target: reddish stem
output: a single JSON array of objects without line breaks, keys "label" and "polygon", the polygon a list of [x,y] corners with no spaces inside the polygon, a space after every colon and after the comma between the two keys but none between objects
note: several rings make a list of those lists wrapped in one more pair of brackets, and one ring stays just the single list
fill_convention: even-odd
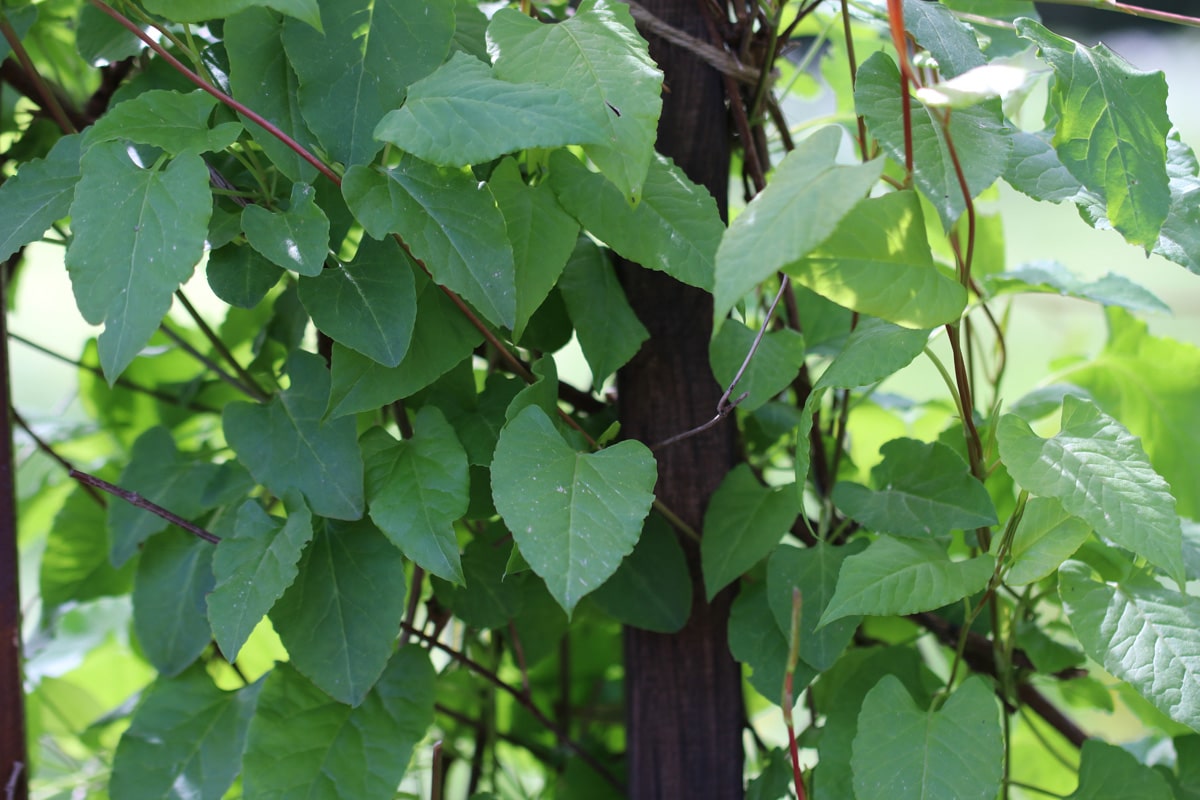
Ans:
[{"label": "reddish stem", "polygon": [[910,86],[917,84],[908,55],[907,43],[902,10],[902,0],[888,0],[889,25],[901,72],[901,87],[902,119],[905,138],[905,161],[906,173],[911,177],[913,170],[913,143]]}]

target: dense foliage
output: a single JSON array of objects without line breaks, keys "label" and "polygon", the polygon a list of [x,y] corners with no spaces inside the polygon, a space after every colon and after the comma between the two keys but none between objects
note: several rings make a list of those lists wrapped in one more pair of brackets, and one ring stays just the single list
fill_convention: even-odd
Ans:
[{"label": "dense foliage", "polygon": [[[727,227],[712,197],[654,149],[664,80],[636,26],[664,34],[646,8],[613,0],[542,6],[451,0],[50,0],[3,6],[6,99],[1,109],[0,253],[19,282],[36,279],[22,257],[37,239],[60,245],[80,315],[104,330],[76,355],[83,424],[17,408],[23,554],[40,568],[27,578],[26,683],[32,787],[35,797],[194,798],[623,797],[621,626],[673,633],[688,619],[694,596],[685,550],[698,540],[703,596],[737,585],[727,644],[747,676],[747,797],[762,798],[1198,797],[1200,789],[1200,625],[1200,502],[1200,349],[1150,334],[1138,315],[1168,307],[1127,275],[1085,280],[1058,263],[1007,264],[1000,217],[988,209],[1001,181],[1039,202],[1075,204],[1084,222],[1200,274],[1200,167],[1167,116],[1165,78],[1046,30],[1026,0],[736,2],[712,30],[743,39],[741,49],[677,37],[728,77],[747,202]],[[728,391],[712,423],[737,427],[744,460],[722,480],[697,531],[654,496],[661,443],[623,439],[615,409],[619,373],[649,335],[627,300],[613,255],[712,293],[711,372]],[[1038,291],[1068,295],[1106,315],[1110,337],[1098,356],[1074,360],[1025,397],[1004,394],[1009,310]],[[946,383],[935,400],[904,398],[879,387],[918,359],[933,363]],[[791,119],[787,95],[812,91],[817,68],[837,106],[825,119]],[[1141,724],[1145,739],[1124,749],[1106,742],[1094,712],[1117,708]]]}]

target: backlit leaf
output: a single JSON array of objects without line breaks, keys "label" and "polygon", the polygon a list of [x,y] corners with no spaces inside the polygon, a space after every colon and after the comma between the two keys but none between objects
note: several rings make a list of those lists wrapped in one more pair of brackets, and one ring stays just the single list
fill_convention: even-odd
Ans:
[{"label": "backlit leaf", "polygon": [[928,340],[929,331],[901,327],[881,319],[868,317],[860,320],[830,364],[814,384],[814,388],[853,388],[870,385],[896,372],[911,363],[923,350]]},{"label": "backlit leaf", "polygon": [[740,465],[728,473],[712,496],[705,513],[701,546],[701,561],[707,596],[710,601],[722,589],[771,552],[790,529],[800,511],[796,492],[790,487],[766,487],[761,484],[747,465]]},{"label": "backlit leaf", "polygon": [[80,486],[72,490],[55,516],[46,538],[45,549],[40,559],[38,584],[43,606],[43,617],[50,615],[61,605],[72,601],[81,603],[103,596],[127,595],[132,585],[134,563],[127,563],[121,568],[114,568],[109,561],[109,545],[106,533],[105,509]]},{"label": "backlit leaf", "polygon": [[580,599],[606,581],[635,546],[653,498],[653,488],[657,478],[655,460],[646,447],[637,441],[624,441],[596,453],[578,453],[566,443],[542,408],[531,405],[506,425],[499,438],[491,470],[494,502],[527,562],[543,580],[561,606],[570,614]]}]

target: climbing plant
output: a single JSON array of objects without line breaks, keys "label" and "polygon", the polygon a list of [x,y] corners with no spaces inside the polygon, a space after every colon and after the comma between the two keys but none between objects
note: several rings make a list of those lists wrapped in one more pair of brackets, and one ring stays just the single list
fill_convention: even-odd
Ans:
[{"label": "climbing plant", "polygon": [[[54,298],[56,311],[99,327],[79,353],[12,333],[9,352],[32,348],[77,367],[75,415],[12,407],[20,523],[25,704],[0,697],[5,796],[149,798],[646,797],[858,798],[1195,797],[1200,786],[1200,446],[1200,349],[1150,333],[1142,315],[1170,310],[1133,275],[1082,276],[1059,262],[1009,263],[995,200],[1001,183],[1041,203],[1072,203],[1088,225],[1200,274],[1200,167],[1166,112],[1166,79],[1047,29],[1026,0],[488,3],[465,0],[52,0],[2,5],[0,252],[17,298],[60,258],[75,296]],[[1105,316],[1108,340],[1022,394],[1009,393],[1011,311],[1039,292],[1067,296]],[[694,60],[714,86],[729,133],[686,165],[669,109],[699,105],[696,74],[670,65],[671,53]],[[723,707],[722,740],[686,725],[643,727],[682,703]],[[692,694],[622,701],[636,676],[652,668],[675,676]],[[943,381],[930,400],[891,388],[916,365]],[[677,370],[666,335],[699,345],[707,363]],[[803,118],[791,99],[820,90],[834,99],[826,116]],[[1096,713],[1118,709],[1143,738],[1130,746]],[[1200,20],[1099,0],[1095,6],[1196,26]],[[647,273],[679,295],[681,302],[648,302]],[[695,508],[662,487],[698,478]],[[702,758],[668,757],[699,741],[725,741]],[[716,400],[678,414],[664,396]],[[16,579],[16,549],[0,558],[6,590]],[[704,159],[718,167],[716,185],[697,174]]]}]

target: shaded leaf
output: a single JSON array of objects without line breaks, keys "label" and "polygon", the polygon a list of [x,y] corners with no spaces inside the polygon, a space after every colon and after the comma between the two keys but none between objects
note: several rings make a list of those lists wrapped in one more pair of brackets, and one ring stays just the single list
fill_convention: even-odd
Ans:
[{"label": "shaded leaf", "polygon": [[404,554],[429,572],[449,581],[462,582],[463,576],[453,523],[466,513],[468,505],[468,464],[466,455],[453,429],[436,407],[426,405],[413,420],[413,438],[398,442],[380,428],[373,428],[362,438],[366,475],[368,505],[372,520]]},{"label": "shaded leaf", "polygon": [[354,419],[322,420],[329,396],[330,378],[319,356],[298,350],[288,361],[287,373],[291,379],[291,386],[266,405],[237,402],[225,406],[223,424],[226,438],[255,479],[280,495],[293,488],[303,493],[314,513],[338,519],[359,519],[363,510],[363,476],[361,455],[357,446]]},{"label": "shaded leaf", "polygon": [[214,548],[212,544],[189,534],[173,531],[168,534],[154,537],[145,544],[138,563],[133,592],[134,628],[146,658],[163,676],[176,676],[196,660],[213,638],[205,611],[205,597],[214,587],[212,567]]},{"label": "shaded leaf", "polygon": [[200,260],[212,210],[208,171],[200,157],[192,152],[178,156],[163,170],[139,166],[121,142],[109,142],[92,146],[81,158],[83,176],[77,185],[71,211],[74,237],[66,252],[66,261],[79,311],[89,323],[106,325],[99,339],[101,365],[110,386],[151,337],[170,306],[173,292],[189,277]]},{"label": "shaded leaf", "polygon": [[1138,762],[1137,758],[1125,749],[1094,739],[1087,739],[1080,750],[1079,786],[1068,798],[1075,800],[1173,800],[1175,796],[1165,780],[1150,767]]},{"label": "shaded leaf", "polygon": [[1033,497],[1028,500],[1011,546],[1011,565],[1005,575],[1006,584],[1017,586],[1031,583],[1050,575],[1081,546],[1091,533],[1091,527],[1077,517],[1066,512],[1058,501],[1048,497]]},{"label": "shaded leaf", "polygon": [[377,684],[356,708],[341,704],[328,697],[287,664],[279,664],[266,679],[247,737],[244,772],[245,795],[266,800],[389,800],[394,796],[415,748],[433,722],[435,674],[427,654],[418,647],[404,647],[394,654]]},{"label": "shaded leaf", "polygon": [[320,31],[321,21],[317,0],[208,0],[199,6],[191,0],[147,0],[144,4],[147,10],[176,22],[200,22],[229,16],[244,9],[260,6],[276,10],[304,21]]},{"label": "shaded leaf", "polygon": [[1092,402],[1068,395],[1063,398],[1062,430],[1052,438],[1040,439],[1022,419],[1010,414],[1000,419],[997,435],[1002,460],[1014,480],[1034,494],[1058,499],[1065,510],[1087,522],[1096,532],[1148,559],[1178,580],[1183,580],[1182,533],[1170,487],[1150,464],[1137,438]]},{"label": "shaded leaf", "polygon": [[315,204],[315,189],[308,184],[296,183],[292,187],[288,210],[272,212],[259,205],[247,205],[243,211],[241,221],[247,240],[251,246],[278,266],[310,277],[321,275],[329,248],[329,222],[321,208]]},{"label": "shaded leaf", "polygon": [[312,540],[299,560],[298,576],[271,610],[270,617],[289,654],[292,665],[338,702],[358,706],[382,674],[394,649],[394,640],[403,614],[405,587],[403,560],[399,551],[367,519],[349,523],[315,520]]},{"label": "shaded leaf", "polygon": [[653,498],[653,488],[657,478],[654,458],[642,443],[626,440],[596,453],[578,453],[567,444],[544,411],[531,405],[506,425],[499,438],[491,470],[494,502],[527,562],[543,580],[561,606],[570,614],[580,599],[606,581],[635,546]]},{"label": "shaded leaf", "polygon": [[206,278],[215,295],[228,304],[244,308],[254,308],[275,285],[283,274],[280,268],[250,246],[228,244],[210,252],[206,266]]},{"label": "shaded leaf", "polygon": [[[803,365],[806,352],[804,339],[797,331],[786,329],[769,332],[764,335],[732,395],[735,400],[743,393],[749,393],[739,406],[744,412],[751,412],[777,396],[794,381]],[[714,376],[720,385],[729,386],[750,352],[758,332],[736,321],[726,321],[709,344],[709,356]]]},{"label": "shaded leaf", "polygon": [[772,181],[732,223],[722,239],[716,257],[714,297],[714,314],[718,324],[743,296],[776,272],[804,257],[828,237],[838,223],[865,197],[882,173],[882,159],[855,166],[838,165],[835,160],[843,135],[840,128],[829,126],[820,129],[801,142],[777,167]]},{"label": "shaded leaf", "polygon": [[742,464],[730,471],[712,495],[705,513],[701,543],[701,562],[707,597],[710,601],[722,589],[771,552],[790,529],[800,511],[797,495],[793,487],[768,487],[761,485],[748,465]]},{"label": "shaded leaf", "polygon": [[661,107],[662,74],[656,67],[626,5],[606,0],[587,0],[562,24],[544,25],[515,9],[502,9],[493,16],[488,29],[488,45],[497,78],[516,83],[539,83],[569,91],[576,104],[598,123],[596,144],[585,143],[584,151],[628,201],[637,202],[651,161]]},{"label": "shaded leaf", "polygon": [[6,261],[21,247],[41,238],[54,222],[66,216],[70,210],[75,187],[80,177],[81,136],[76,135],[61,136],[45,158],[28,161],[22,165],[16,175],[0,183],[0,261]]},{"label": "shaded leaf", "polygon": [[820,542],[815,546],[801,549],[791,546],[781,546],[771,555],[767,570],[767,587],[768,599],[778,630],[785,638],[790,635],[793,588],[801,592],[801,606],[798,655],[804,663],[822,672],[833,666],[852,638],[862,618],[858,616],[845,617],[818,629],[818,623],[834,594],[842,564],[847,557],[862,552],[866,546],[865,540],[860,539],[843,546],[833,546]]},{"label": "shaded leaf", "polygon": [[929,330],[904,328],[877,318],[869,317],[861,320],[847,338],[843,346],[814,385],[814,390],[829,388],[853,388],[870,385],[898,371],[912,362],[924,349],[929,337]]},{"label": "shaded leaf", "polygon": [[682,629],[689,617],[692,605],[692,586],[685,555],[676,535],[658,515],[651,515],[647,520],[642,534],[633,550],[621,563],[615,573],[591,596],[598,606],[624,625],[661,633],[673,633]]},{"label": "shaded leaf", "polygon": [[208,120],[217,102],[215,97],[199,89],[186,94],[174,91],[149,90],[117,105],[101,117],[84,135],[84,145],[88,148],[100,143],[116,140],[128,141],[155,146],[175,155],[186,152],[201,153],[226,148],[236,140],[242,128],[237,122],[222,123],[210,131]]},{"label": "shaded leaf", "polygon": [[1038,261],[1021,265],[1016,269],[988,277],[988,285],[997,294],[1013,291],[1029,290],[1040,291],[1052,290],[1064,295],[1093,301],[1105,306],[1117,306],[1135,311],[1170,313],[1170,307],[1150,291],[1125,277],[1111,272],[1100,278],[1090,281],[1084,281],[1072,274],[1064,265],[1056,261]]},{"label": "shaded leaf", "polygon": [[[776,705],[781,705],[786,672],[789,642],[774,623],[765,586],[760,582],[747,585],[739,591],[731,609],[728,628],[729,651],[737,661],[750,667],[749,683],[765,698]],[[793,682],[795,696],[816,677],[818,672],[802,661],[796,665]]]},{"label": "shaded leaf", "polygon": [[1200,727],[1200,599],[1164,588],[1153,582],[1137,579],[1114,585],[1093,580],[1090,566],[1070,560],[1059,569],[1060,594],[1071,625],[1086,653],[1113,675],[1127,682],[1158,709],[1174,720],[1195,729]]}]

